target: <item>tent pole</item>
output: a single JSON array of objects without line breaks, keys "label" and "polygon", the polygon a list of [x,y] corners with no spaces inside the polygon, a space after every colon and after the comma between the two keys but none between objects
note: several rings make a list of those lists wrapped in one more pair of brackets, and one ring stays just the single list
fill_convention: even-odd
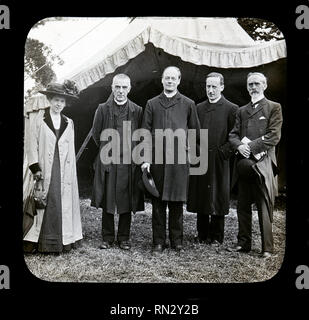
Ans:
[{"label": "tent pole", "polygon": [[91,128],[88,134],[79,150],[76,156],[76,163],[77,163],[80,157],[89,141],[92,135],[92,128]]}]

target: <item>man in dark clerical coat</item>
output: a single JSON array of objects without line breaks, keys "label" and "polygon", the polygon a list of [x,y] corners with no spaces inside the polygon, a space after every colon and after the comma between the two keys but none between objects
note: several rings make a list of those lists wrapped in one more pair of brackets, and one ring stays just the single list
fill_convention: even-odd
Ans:
[{"label": "man in dark clerical coat", "polygon": [[[178,146],[176,138],[174,149],[167,147],[167,142],[171,135],[168,135],[162,142],[157,150],[154,140],[152,144],[152,159],[141,166],[143,170],[150,170],[157,188],[160,194],[159,198],[152,198],[152,220],[153,242],[153,253],[161,253],[164,249],[166,238],[166,214],[167,206],[169,209],[169,239],[172,248],[178,251],[183,251],[183,204],[187,199],[187,189],[189,173],[189,164],[187,156],[187,152],[186,141]],[[164,90],[161,94],[153,98],[148,101],[144,113],[142,127],[150,131],[154,138],[158,129],[164,130],[169,129],[173,132],[180,129],[186,135],[188,129],[195,129],[199,135],[200,128],[194,101],[178,92],[177,88],[181,80],[181,71],[176,67],[170,66],[164,70],[162,77],[162,82]],[[185,150],[185,161],[178,161],[178,150]],[[155,160],[161,146],[162,148],[163,159],[161,163]],[[167,155],[172,153],[175,155],[173,164],[167,161]]]},{"label": "man in dark clerical coat", "polygon": [[[131,101],[127,97],[131,87],[130,78],[124,74],[118,74],[113,78],[112,89],[112,94],[106,102],[98,106],[93,122],[92,135],[95,142],[99,147],[99,153],[95,162],[95,171],[92,198],[92,205],[98,208],[102,207],[102,236],[103,240],[100,249],[106,249],[110,248],[116,238],[121,249],[129,250],[131,246],[129,240],[130,236],[131,216],[131,212],[142,211],[144,210],[143,196],[138,186],[138,182],[141,177],[141,172],[140,167],[133,163],[131,156],[131,152],[138,142],[132,140],[132,133],[141,126],[142,116],[142,108]],[[118,134],[119,140],[112,136],[117,141],[115,149],[108,150],[108,154],[112,159],[113,153],[119,156],[110,161],[104,161],[104,152],[110,142],[103,133],[111,129]],[[114,229],[114,215],[116,211],[119,216],[117,235]]]},{"label": "man in dark clerical coat", "polygon": [[206,174],[197,176],[190,176],[189,192],[187,206],[187,211],[197,212],[197,228],[198,236],[194,239],[200,243],[211,243],[215,245],[223,244],[225,215],[229,214],[230,186],[230,167],[229,160],[233,152],[230,142],[228,141],[229,133],[233,128],[235,121],[235,116],[238,106],[227,100],[222,94],[224,87],[224,79],[221,73],[212,72],[206,76],[206,88],[207,100],[197,105],[197,111],[201,127],[201,129],[208,129],[208,169]]},{"label": "man in dark clerical coat", "polygon": [[262,256],[266,258],[271,256],[274,249],[272,227],[272,218],[274,199],[277,194],[277,181],[275,178],[277,166],[275,151],[275,147],[281,138],[282,117],[281,104],[265,99],[264,91],[267,87],[267,79],[262,73],[254,72],[247,75],[247,89],[251,97],[251,102],[237,110],[235,125],[229,136],[229,140],[235,150],[238,154],[235,164],[234,174],[232,184],[238,183],[238,202],[237,206],[238,226],[238,241],[235,251],[247,252],[251,250],[252,235],[251,237],[252,217],[251,204],[255,202],[257,207],[261,234],[262,252]]}]

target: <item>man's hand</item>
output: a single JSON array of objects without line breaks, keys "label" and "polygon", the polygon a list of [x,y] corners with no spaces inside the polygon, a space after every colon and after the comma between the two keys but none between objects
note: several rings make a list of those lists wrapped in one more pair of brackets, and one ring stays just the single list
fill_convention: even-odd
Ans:
[{"label": "man's hand", "polygon": [[143,171],[146,169],[149,173],[150,171],[150,163],[145,162],[145,163],[142,164],[141,169]]},{"label": "man's hand", "polygon": [[38,181],[43,179],[43,176],[41,171],[37,171],[37,172],[33,174],[33,177],[35,181]]},{"label": "man's hand", "polygon": [[238,150],[242,156],[246,157],[244,158],[249,158],[251,152],[250,148],[248,144],[243,144],[238,146]]}]

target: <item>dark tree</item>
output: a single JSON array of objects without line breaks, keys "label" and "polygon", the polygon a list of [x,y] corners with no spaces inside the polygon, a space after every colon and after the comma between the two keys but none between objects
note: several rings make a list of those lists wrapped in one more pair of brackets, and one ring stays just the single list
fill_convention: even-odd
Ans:
[{"label": "dark tree", "polygon": [[25,62],[24,66],[26,79],[31,78],[35,80],[35,87],[27,91],[26,99],[28,99],[30,95],[39,89],[47,86],[47,84],[54,80],[56,76],[52,68],[52,64],[55,62],[62,64],[63,62],[58,56],[53,54],[51,49],[47,46],[38,40],[30,38],[27,38],[25,46]]},{"label": "dark tree", "polygon": [[51,50],[45,45],[41,42],[35,39],[28,38],[26,42],[25,49],[25,74],[32,78],[37,82],[45,86],[55,77],[55,74],[51,67],[51,63],[47,61],[47,56],[51,54]]},{"label": "dark tree", "polygon": [[[63,60],[52,52],[51,48],[46,45],[40,41],[32,38],[28,37],[25,44],[25,58],[24,62],[25,80],[32,78],[35,82],[35,86],[27,91],[25,99],[27,100],[30,96],[38,90],[47,87],[45,86],[56,78],[55,72],[53,71],[52,66],[54,63],[63,64]],[[44,25],[48,22],[62,20],[62,17],[57,17],[51,18],[44,19],[35,24],[31,29],[37,28]]]},{"label": "dark tree", "polygon": [[267,21],[255,18],[238,18],[237,20],[241,27],[255,40],[269,41],[274,39],[276,40],[280,40],[284,39],[284,36],[275,24],[269,21]]}]

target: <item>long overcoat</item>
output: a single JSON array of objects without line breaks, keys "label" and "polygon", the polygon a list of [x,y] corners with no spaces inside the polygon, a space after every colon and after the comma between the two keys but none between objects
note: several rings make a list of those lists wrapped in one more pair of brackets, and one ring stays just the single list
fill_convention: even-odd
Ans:
[{"label": "long overcoat", "polygon": [[201,127],[201,129],[208,129],[208,169],[206,174],[198,176],[190,176],[189,190],[187,206],[187,210],[193,212],[198,212],[210,215],[226,215],[229,211],[230,187],[230,169],[229,160],[233,152],[232,148],[228,140],[229,133],[234,126],[236,110],[238,109],[238,105],[231,103],[223,95],[217,103],[211,103],[207,100],[197,105],[197,111]]},{"label": "long overcoat", "polygon": [[[167,99],[163,92],[161,94],[149,100],[148,101],[145,108],[142,127],[150,131],[152,135],[152,157],[151,172],[155,183],[160,195],[160,199],[164,201],[181,201],[183,202],[187,200],[187,193],[189,173],[188,146],[186,142],[177,144],[177,139],[174,140],[174,163],[166,163],[166,154],[171,151],[166,149],[166,143],[163,141],[163,160],[161,164],[156,163],[155,158],[157,150],[155,145],[156,133],[156,129],[161,129],[163,130],[170,129],[174,132],[178,129],[183,129],[186,134],[188,129],[195,129],[198,137],[200,128],[199,122],[194,101],[178,92],[171,100]],[[186,153],[186,158],[184,162],[178,161],[178,148],[182,148],[182,151]]]},{"label": "long overcoat", "polygon": [[[100,137],[103,130],[114,128],[113,98],[112,93],[105,103],[99,105],[96,111],[93,123],[92,132],[92,136],[96,144],[99,148],[98,154],[95,160],[94,166],[95,172],[94,176],[92,196],[91,201],[91,205],[97,208],[103,207],[103,201],[105,194],[105,174],[110,171],[112,164],[101,163],[100,154],[102,148],[111,141],[100,141]],[[133,213],[144,210],[144,196],[141,189],[138,185],[141,178],[141,170],[139,165],[131,161],[129,173],[129,179],[130,209]],[[132,141],[132,133],[141,126],[143,109],[141,107],[128,99],[128,121],[130,121],[130,128],[131,134],[127,135],[128,143],[131,147],[131,151],[135,148],[139,141]]]},{"label": "long overcoat", "polygon": [[[70,244],[82,239],[82,230],[80,212],[79,196],[77,178],[74,139],[74,128],[73,121],[67,117],[61,114],[61,121],[58,144],[60,161],[61,183],[62,224],[63,245]],[[56,143],[57,141],[49,111],[49,107],[47,109],[34,112],[31,116],[31,123],[25,141],[25,146],[27,159],[30,169],[34,172],[41,168],[43,178],[44,191],[48,193]],[[37,242],[39,237],[45,209],[38,209],[37,214],[34,218],[34,222],[32,227],[23,239],[28,241]]]},{"label": "long overcoat", "polygon": [[[281,129],[283,120],[282,115],[281,105],[266,98],[263,98],[254,110],[251,102],[246,105],[239,108],[236,115],[235,125],[229,135],[229,140],[235,152],[241,143],[242,138],[245,136],[251,140],[249,144],[252,153],[256,154],[267,150],[267,158],[263,160],[261,164],[258,165],[259,169],[262,173],[265,185],[268,190],[268,198],[274,201],[274,197],[278,194],[278,186],[276,174],[277,172],[277,162],[275,152],[275,146],[279,143],[281,136]],[[232,186],[236,186],[238,179],[238,173],[236,168],[237,162],[235,161],[235,166],[233,173]],[[269,208],[272,208],[273,203],[268,203]],[[270,210],[270,217],[272,220],[272,210]]]}]

